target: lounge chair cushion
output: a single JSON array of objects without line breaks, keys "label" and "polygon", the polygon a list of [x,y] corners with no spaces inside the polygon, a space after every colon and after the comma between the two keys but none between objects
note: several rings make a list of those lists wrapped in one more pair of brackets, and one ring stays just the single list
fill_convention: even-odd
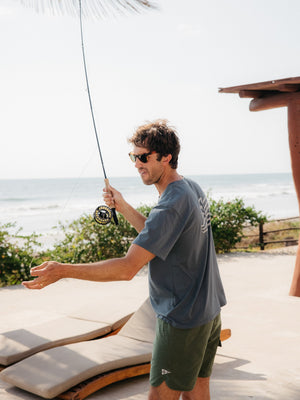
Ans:
[{"label": "lounge chair cushion", "polygon": [[45,398],[52,398],[85,380],[99,374],[128,366],[150,362],[152,351],[152,341],[154,337],[156,319],[148,299],[121,330],[117,335],[101,339],[80,343],[76,343],[38,353],[22,361],[3,370],[0,374],[1,379],[18,387]]},{"label": "lounge chair cushion", "polygon": [[24,360],[5,369],[1,373],[1,378],[5,381],[25,390],[45,398],[53,398],[65,391],[81,382],[98,374],[127,366],[148,362],[151,360],[152,344],[147,342],[140,342],[134,339],[117,335],[106,338],[82,343],[76,343],[58,348],[54,348],[34,355]]},{"label": "lounge chair cushion", "polygon": [[117,302],[114,308],[111,304],[108,308],[106,305],[93,303],[93,304],[84,307],[73,312],[68,314],[68,316],[77,319],[98,322],[100,322],[111,325],[112,330],[116,330],[123,326],[134,313],[137,309],[137,307],[133,307],[130,303],[128,306],[122,304],[121,308]]},{"label": "lounge chair cushion", "polygon": [[67,317],[62,317],[43,324],[30,327],[30,329],[20,329],[7,332],[0,335],[0,364],[7,366],[13,363],[21,360],[37,352],[58,346],[79,341],[83,341],[108,334],[111,330],[111,326],[104,323],[85,321]]},{"label": "lounge chair cushion", "polygon": [[5,332],[0,335],[0,364],[6,366],[21,360],[37,352],[62,345],[88,340],[99,337],[120,328],[131,316],[134,310],[130,307],[124,309],[124,307],[115,309],[101,306],[93,304],[87,306],[83,309],[66,316],[61,316],[53,320],[21,329]]},{"label": "lounge chair cushion", "polygon": [[136,312],[132,316],[129,320],[123,327],[118,334],[120,335],[132,338],[138,340],[153,343],[155,336],[156,316],[151,305],[149,297]]}]

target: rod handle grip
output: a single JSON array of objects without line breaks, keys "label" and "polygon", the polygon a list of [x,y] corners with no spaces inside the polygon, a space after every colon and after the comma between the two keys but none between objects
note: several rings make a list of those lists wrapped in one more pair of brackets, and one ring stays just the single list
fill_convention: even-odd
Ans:
[{"label": "rod handle grip", "polygon": [[[111,209],[112,211],[112,215],[115,225],[118,225],[119,224],[115,208],[113,206]],[[106,189],[109,191],[110,186],[108,178],[105,178],[104,180]]]}]

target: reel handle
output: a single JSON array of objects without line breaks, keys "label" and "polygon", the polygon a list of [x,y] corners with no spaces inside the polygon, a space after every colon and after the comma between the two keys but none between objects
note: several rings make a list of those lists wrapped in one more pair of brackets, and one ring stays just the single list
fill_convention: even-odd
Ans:
[{"label": "reel handle", "polygon": [[[112,217],[114,221],[115,225],[118,225],[118,220],[115,208],[113,206],[111,209],[112,213]],[[109,187],[109,185],[110,187],[108,178],[105,178],[104,180],[106,189],[108,190],[106,191],[110,191]]]}]

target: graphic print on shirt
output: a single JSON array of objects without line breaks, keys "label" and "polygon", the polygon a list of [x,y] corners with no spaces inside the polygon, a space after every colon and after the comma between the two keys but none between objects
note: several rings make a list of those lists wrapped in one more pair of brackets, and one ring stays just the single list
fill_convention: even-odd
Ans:
[{"label": "graphic print on shirt", "polygon": [[201,232],[205,234],[208,230],[208,228],[211,224],[210,214],[208,201],[207,200],[206,198],[201,198],[200,196],[199,200],[200,208],[203,219],[203,222],[201,226]]}]

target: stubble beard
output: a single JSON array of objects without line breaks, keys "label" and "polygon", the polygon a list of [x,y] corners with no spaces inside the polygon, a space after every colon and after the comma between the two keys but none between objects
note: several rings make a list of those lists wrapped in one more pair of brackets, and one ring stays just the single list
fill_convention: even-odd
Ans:
[{"label": "stubble beard", "polygon": [[149,172],[147,170],[143,170],[141,171],[146,171],[147,176],[148,174],[148,180],[146,175],[145,177],[140,171],[140,175],[142,180],[144,184],[149,186],[150,185],[155,185],[159,183],[162,176],[162,174],[161,174],[157,177],[158,176],[154,177],[149,176]]}]

